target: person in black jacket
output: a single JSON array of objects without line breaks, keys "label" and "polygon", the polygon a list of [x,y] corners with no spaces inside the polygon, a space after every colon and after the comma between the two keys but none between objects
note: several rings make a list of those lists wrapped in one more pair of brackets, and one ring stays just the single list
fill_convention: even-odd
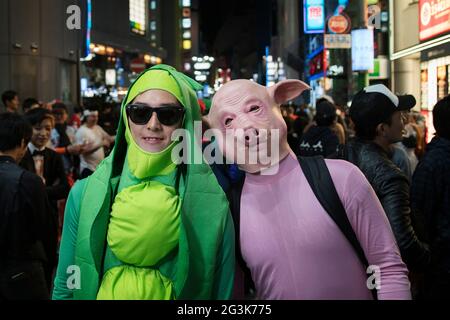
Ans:
[{"label": "person in black jacket", "polygon": [[337,114],[335,105],[325,99],[321,99],[317,102],[315,118],[316,125],[310,127],[304,134],[298,147],[299,150],[298,155],[307,157],[320,155],[326,158],[337,153],[340,145],[339,139],[335,132],[330,127],[337,122]]},{"label": "person in black jacket", "polygon": [[429,242],[432,256],[430,267],[426,271],[422,290],[419,297],[430,299],[450,299],[450,95],[437,103],[433,110],[433,123],[436,130],[436,135],[426,147],[426,151],[414,174],[411,189],[411,198],[412,208],[421,223],[418,224],[423,227],[424,238]]},{"label": "person in black jacket", "polygon": [[42,108],[36,108],[28,112],[25,116],[33,128],[33,133],[26,152],[20,164],[25,169],[38,175],[45,184],[48,197],[55,209],[57,208],[56,201],[66,198],[70,189],[65,172],[63,162],[61,156],[51,149],[46,147],[49,142],[51,132],[54,126],[54,118],[50,111]]},{"label": "person in black jacket", "polygon": [[413,226],[410,206],[409,183],[407,176],[391,161],[391,144],[402,140],[402,134],[404,127],[402,116],[402,111],[407,111],[415,105],[416,101],[413,95],[397,96],[383,85],[374,85],[365,88],[354,97],[350,110],[350,115],[355,127],[356,137],[347,144],[344,157],[360,168],[374,189],[387,215],[402,256],[410,271],[420,271],[427,267],[430,261],[430,252],[426,243],[422,242],[417,236]]},{"label": "person in black jacket", "polygon": [[20,116],[16,114],[5,113],[0,115],[0,250],[2,257],[0,261],[0,300],[33,299],[49,299],[51,279],[53,269],[56,264],[56,222],[47,198],[42,180],[34,174],[23,169],[17,164],[26,152],[27,144],[32,134],[31,126]]}]

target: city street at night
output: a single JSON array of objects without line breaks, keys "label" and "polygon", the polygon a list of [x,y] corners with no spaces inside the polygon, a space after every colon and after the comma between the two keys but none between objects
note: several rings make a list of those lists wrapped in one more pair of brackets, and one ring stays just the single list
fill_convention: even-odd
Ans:
[{"label": "city street at night", "polygon": [[[251,317],[288,319],[280,313],[299,314],[291,300],[450,300],[450,0],[0,0],[0,281],[0,302],[26,300],[176,300],[171,304],[151,304],[170,319]],[[338,304],[330,308],[314,306],[315,312],[333,311]]]}]

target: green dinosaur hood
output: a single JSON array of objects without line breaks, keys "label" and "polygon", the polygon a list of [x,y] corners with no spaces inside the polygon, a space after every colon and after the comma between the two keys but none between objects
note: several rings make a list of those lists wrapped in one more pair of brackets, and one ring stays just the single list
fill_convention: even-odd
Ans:
[{"label": "green dinosaur hood", "polygon": [[[76,249],[76,262],[82,274],[81,289],[75,292],[74,297],[78,299],[95,299],[101,281],[103,259],[106,246],[106,238],[111,207],[114,200],[128,150],[129,142],[133,143],[126,121],[125,106],[139,94],[150,89],[165,89],[176,96],[185,109],[184,129],[189,132],[190,138],[185,141],[187,145],[187,153],[184,157],[188,162],[180,167],[182,173],[182,184],[180,196],[182,200],[179,246],[174,285],[178,298],[197,299],[208,299],[214,286],[213,280],[214,276],[210,271],[217,259],[216,255],[224,234],[226,221],[230,218],[227,199],[210,168],[204,161],[201,151],[201,138],[194,135],[194,121],[202,121],[195,91],[202,88],[198,83],[168,65],[157,65],[143,72],[130,88],[121,106],[121,114],[114,148],[111,153],[88,179],[84,188],[81,202]],[[161,81],[148,82],[153,70],[161,74]],[[205,191],[209,195],[205,201]]]}]

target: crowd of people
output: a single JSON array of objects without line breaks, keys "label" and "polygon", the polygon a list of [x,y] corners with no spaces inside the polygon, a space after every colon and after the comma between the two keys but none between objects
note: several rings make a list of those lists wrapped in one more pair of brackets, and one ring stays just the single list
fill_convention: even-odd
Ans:
[{"label": "crowd of people", "polygon": [[[349,108],[337,106],[330,96],[315,101],[315,108],[288,104],[309,87],[299,80],[286,80],[268,89],[246,80],[232,81],[221,88],[208,105],[196,98],[197,82],[171,68],[161,65],[145,71],[131,87],[118,116],[109,104],[98,110],[87,107],[70,109],[60,101],[43,103],[34,98],[25,98],[21,110],[18,92],[6,91],[1,96],[6,111],[0,114],[0,244],[6,257],[0,264],[0,299],[142,299],[227,299],[231,298],[290,299],[450,299],[450,95],[433,107],[433,122],[436,134],[428,144],[425,120],[420,113],[412,111],[417,102],[412,95],[396,95],[383,85],[368,86],[355,95]],[[224,157],[231,157],[232,164],[174,164],[169,155],[178,143],[171,140],[171,133],[179,127],[193,132],[194,121],[202,121],[204,125],[222,131],[244,129],[247,142],[262,129],[279,129],[282,133],[279,143],[279,169],[274,175],[259,174],[268,168],[261,165],[236,164],[236,159],[227,154],[226,142],[202,140],[203,147],[217,142]],[[366,267],[378,266],[381,273],[381,287],[366,288]],[[82,282],[68,288],[68,268],[75,264],[81,269]],[[194,142],[189,148],[188,157],[193,156]]]}]

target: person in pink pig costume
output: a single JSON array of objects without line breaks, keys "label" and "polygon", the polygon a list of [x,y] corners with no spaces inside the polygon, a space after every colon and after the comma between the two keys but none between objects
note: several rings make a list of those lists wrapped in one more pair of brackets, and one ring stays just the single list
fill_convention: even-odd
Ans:
[{"label": "person in pink pig costume", "polygon": [[[350,230],[345,234],[319,200],[304,172],[301,158],[297,159],[287,142],[287,128],[280,111],[280,105],[299,96],[308,86],[300,80],[284,80],[268,88],[248,80],[234,80],[225,84],[214,96],[208,120],[214,130],[219,149],[228,163],[237,163],[240,169],[245,171],[245,178],[240,186],[236,184],[230,200],[236,226],[238,257],[242,268],[248,270],[256,290],[256,299],[352,299],[360,300],[381,299],[411,299],[410,286],[407,267],[402,260],[391,228],[381,205],[369,183],[357,167],[343,160],[320,160],[326,165],[321,172],[329,171],[329,183],[335,187],[342,210]],[[351,232],[354,236],[355,244],[348,240]]]}]

